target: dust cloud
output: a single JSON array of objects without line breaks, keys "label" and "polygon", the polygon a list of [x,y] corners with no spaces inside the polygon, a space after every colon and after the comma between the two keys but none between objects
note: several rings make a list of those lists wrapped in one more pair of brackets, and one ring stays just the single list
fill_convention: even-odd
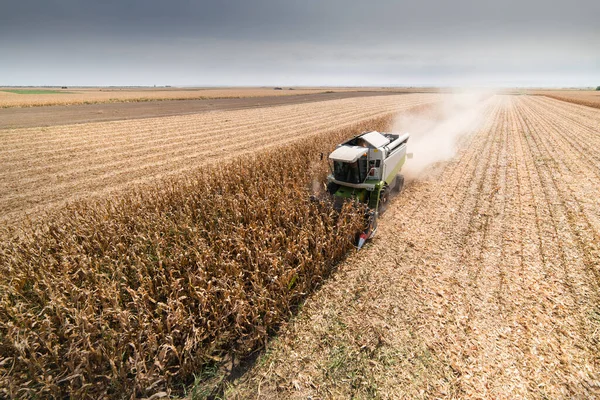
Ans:
[{"label": "dust cloud", "polygon": [[433,165],[439,162],[450,160],[456,153],[459,140],[477,129],[482,123],[484,119],[484,110],[493,93],[480,91],[464,91],[445,94],[442,102],[434,104],[431,108],[423,111],[409,114],[401,114],[396,117],[393,126],[393,133],[410,133],[410,138],[408,144],[408,153],[413,153],[413,158],[407,160],[402,172],[408,180],[412,180],[421,178],[427,175]]}]

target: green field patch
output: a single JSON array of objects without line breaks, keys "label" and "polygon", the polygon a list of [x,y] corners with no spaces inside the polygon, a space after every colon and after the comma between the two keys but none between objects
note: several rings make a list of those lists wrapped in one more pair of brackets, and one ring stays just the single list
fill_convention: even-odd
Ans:
[{"label": "green field patch", "polygon": [[58,90],[33,89],[3,89],[2,91],[11,93],[20,94],[68,94],[73,92]]}]

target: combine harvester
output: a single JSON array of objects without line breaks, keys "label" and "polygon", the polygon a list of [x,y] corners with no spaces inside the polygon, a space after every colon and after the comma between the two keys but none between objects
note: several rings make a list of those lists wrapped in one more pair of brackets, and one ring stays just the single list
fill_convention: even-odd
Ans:
[{"label": "combine harvester", "polygon": [[407,158],[411,158],[412,154],[407,154],[408,133],[400,135],[372,131],[361,134],[339,145],[329,156],[332,173],[328,177],[327,191],[334,197],[334,208],[340,210],[344,202],[350,200],[365,204],[369,210],[367,214],[367,228],[360,236],[358,242],[358,249],[362,248],[366,240],[373,237],[377,229],[377,221],[379,214],[385,212],[391,192],[401,192],[404,182],[404,178],[400,171]]}]

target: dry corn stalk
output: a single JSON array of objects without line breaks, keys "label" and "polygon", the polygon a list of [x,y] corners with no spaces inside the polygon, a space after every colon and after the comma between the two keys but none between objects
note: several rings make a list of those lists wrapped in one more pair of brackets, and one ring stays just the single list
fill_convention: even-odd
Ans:
[{"label": "dry corn stalk", "polygon": [[295,306],[330,273],[333,266],[352,248],[354,236],[364,222],[361,210],[348,206],[337,218],[330,208],[308,201],[313,180],[323,182],[327,169],[325,161],[319,161],[319,153],[329,151],[335,143],[367,128],[382,129],[390,122],[387,117],[313,139],[310,143],[289,146],[254,157],[243,158],[207,175],[203,170],[99,202],[80,202],[44,219],[0,244],[0,393],[8,397],[54,397],[95,398],[106,396],[148,396],[159,392],[176,393],[192,382],[195,374],[205,365],[231,354],[242,356],[263,346],[267,337],[293,312]]}]

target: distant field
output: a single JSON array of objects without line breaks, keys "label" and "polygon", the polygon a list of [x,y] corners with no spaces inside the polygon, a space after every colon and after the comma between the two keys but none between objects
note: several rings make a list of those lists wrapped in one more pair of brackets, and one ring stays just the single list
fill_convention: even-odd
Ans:
[{"label": "distant field", "polygon": [[565,101],[581,105],[584,105],[589,107],[600,108],[600,91],[588,90],[548,90],[544,91],[535,91],[534,94],[541,95],[559,100]]},{"label": "distant field", "polygon": [[[37,88],[0,88],[0,108],[13,107],[26,107],[56,105],[86,104],[124,102],[137,102],[163,100],[206,99],[275,96],[285,96],[305,94],[357,91],[357,88],[282,88],[278,90],[271,88],[149,88],[69,88],[68,91]],[[392,90],[403,91],[417,91],[412,89],[399,89]],[[375,90],[372,88],[365,88],[359,90]],[[29,96],[21,96],[25,93]]]},{"label": "distant field", "polygon": [[2,89],[3,92],[5,92],[17,94],[24,94],[28,95],[35,94],[68,94],[73,92],[62,91],[58,90],[35,89]]},{"label": "distant field", "polygon": [[0,129],[9,129],[39,127],[96,122],[163,117],[196,114],[214,111],[228,111],[318,102],[363,97],[385,96],[410,93],[368,90],[325,93],[316,93],[285,96],[242,97],[238,98],[190,99],[150,101],[135,101],[87,104],[60,105],[37,107],[20,107],[0,108]]}]

